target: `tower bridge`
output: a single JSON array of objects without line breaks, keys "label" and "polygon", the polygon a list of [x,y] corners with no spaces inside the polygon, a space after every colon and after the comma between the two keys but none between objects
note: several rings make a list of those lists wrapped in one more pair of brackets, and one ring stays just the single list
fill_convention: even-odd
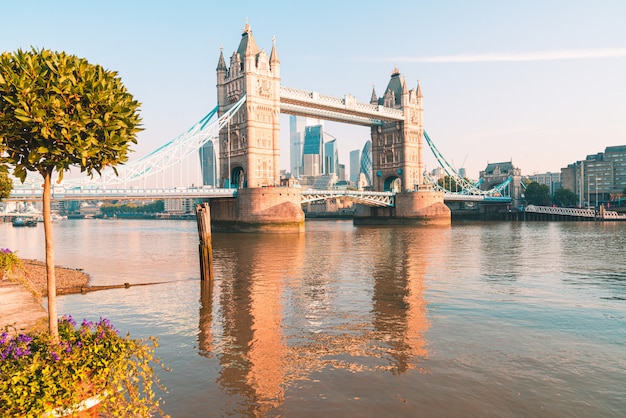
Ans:
[{"label": "tower bridge", "polygon": [[[213,227],[218,230],[293,232],[304,230],[304,214],[301,208],[303,202],[336,197],[351,199],[360,204],[354,219],[355,224],[450,224],[450,212],[443,200],[486,200],[491,196],[483,192],[463,196],[435,188],[424,175],[423,143],[424,138],[445,169],[445,161],[423,129],[423,97],[419,82],[411,89],[398,69],[394,68],[387,86],[380,98],[373,89],[369,103],[358,102],[351,94],[340,98],[282,86],[275,38],[269,55],[257,45],[250,27],[246,22],[238,47],[229,58],[229,66],[221,48],[216,70],[217,82],[217,106],[196,124],[172,141],[140,159],[118,168],[116,175],[106,170],[98,181],[64,180],[64,187],[55,187],[55,198],[61,199],[198,197],[211,200]],[[311,191],[293,187],[280,187],[280,128],[279,117],[281,113],[306,116],[369,127],[371,132],[372,154],[372,191]],[[199,187],[148,188],[141,182],[150,176],[165,176],[165,169],[176,166],[189,166],[185,159],[196,158],[209,146],[217,148],[219,187],[214,189]],[[12,199],[28,199],[41,194],[39,185],[30,188],[15,188]],[[181,173],[179,184],[191,184]]]}]

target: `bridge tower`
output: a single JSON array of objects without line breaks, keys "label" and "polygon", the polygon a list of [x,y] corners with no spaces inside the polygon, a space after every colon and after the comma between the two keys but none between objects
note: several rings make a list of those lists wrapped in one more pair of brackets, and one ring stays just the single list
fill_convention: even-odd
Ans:
[{"label": "bridge tower", "polygon": [[237,187],[237,199],[215,199],[211,201],[213,230],[252,232],[264,231],[271,232],[304,232],[304,214],[301,208],[300,189],[280,187],[280,64],[274,39],[270,56],[258,46],[246,21],[238,48],[232,55],[228,67],[221,49],[217,69],[217,84],[218,116],[222,115],[230,109],[245,95],[246,101],[219,135],[220,186],[229,188]]},{"label": "bridge tower", "polygon": [[392,191],[396,192],[415,191],[422,185],[424,167],[422,155],[423,121],[423,98],[419,82],[416,89],[409,90],[405,78],[402,78],[399,69],[395,67],[383,96],[378,98],[373,88],[370,104],[401,110],[404,114],[404,121],[392,122],[384,122],[380,125],[371,127],[373,177],[373,190],[378,191]]},{"label": "bridge tower", "polygon": [[399,69],[394,68],[390,80],[382,97],[378,98],[374,89],[369,104],[400,110],[404,117],[402,121],[385,121],[371,127],[372,159],[372,186],[375,191],[386,191],[395,192],[395,204],[393,208],[373,208],[359,207],[355,213],[354,225],[376,224],[419,225],[449,225],[451,221],[450,209],[444,204],[443,193],[433,190],[432,186],[424,184],[423,177],[424,168],[423,157],[423,98],[419,82],[416,88],[409,90],[405,79],[401,77]]},{"label": "bridge tower", "polygon": [[259,48],[252,34],[251,26],[246,22],[238,48],[230,57],[230,66],[227,68],[222,49],[217,68],[217,97],[219,108],[219,117],[227,111],[245,94],[246,102],[233,118],[227,128],[220,132],[220,152],[219,156],[222,187],[253,188],[280,185],[280,121],[280,66],[274,38],[270,55]]}]

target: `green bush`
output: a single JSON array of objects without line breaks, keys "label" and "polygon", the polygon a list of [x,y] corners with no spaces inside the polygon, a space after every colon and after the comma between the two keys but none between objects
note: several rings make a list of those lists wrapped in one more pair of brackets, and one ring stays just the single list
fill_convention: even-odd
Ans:
[{"label": "green bush", "polygon": [[59,320],[60,343],[53,344],[48,333],[30,334],[11,334],[7,332],[0,333],[0,416],[38,417],[47,413],[69,414],[85,399],[90,397],[100,399],[100,412],[110,416],[150,416],[162,413],[152,385],[160,386],[153,367],[154,363],[161,366],[154,356],[154,348],[158,347],[156,339],[141,340],[131,339],[129,335],[122,337],[106,318],[96,322],[84,321],[78,326],[69,315]]},{"label": "green bush", "polygon": [[13,271],[16,267],[21,267],[21,262],[16,253],[7,248],[2,248],[4,249],[0,249],[0,277],[5,274],[11,275]]}]

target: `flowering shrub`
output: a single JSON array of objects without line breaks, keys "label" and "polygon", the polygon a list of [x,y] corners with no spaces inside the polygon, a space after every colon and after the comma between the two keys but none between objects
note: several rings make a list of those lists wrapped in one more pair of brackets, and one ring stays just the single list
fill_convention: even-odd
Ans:
[{"label": "flowering shrub", "polygon": [[100,411],[109,416],[148,416],[162,413],[152,387],[159,384],[152,365],[162,365],[154,358],[154,348],[158,347],[156,339],[138,340],[119,336],[119,332],[105,319],[95,322],[84,321],[79,325],[70,316],[59,319],[59,344],[52,344],[48,334],[24,334],[12,335],[6,332],[0,333],[0,416],[40,416],[50,412],[68,414],[86,398],[95,396],[101,400]]},{"label": "flowering shrub", "polygon": [[3,274],[8,273],[6,274],[11,274],[14,268],[21,266],[21,262],[16,253],[7,248],[2,248],[0,251],[0,279]]}]

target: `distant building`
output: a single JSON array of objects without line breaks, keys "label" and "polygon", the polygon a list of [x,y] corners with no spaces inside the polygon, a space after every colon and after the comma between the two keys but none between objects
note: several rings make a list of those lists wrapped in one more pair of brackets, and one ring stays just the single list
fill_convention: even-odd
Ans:
[{"label": "distant building", "polygon": [[339,178],[339,171],[338,150],[337,143],[336,139],[332,139],[334,140],[329,141],[324,144],[324,173],[329,175],[334,173]]},{"label": "distant building", "polygon": [[290,117],[290,172],[295,178],[299,178],[304,175],[303,153],[305,138],[305,130],[306,126],[320,125],[323,127],[322,120],[292,115]]},{"label": "distant building", "polygon": [[553,196],[555,191],[561,188],[561,173],[546,172],[546,173],[535,174],[528,176],[531,181],[548,186],[550,196]]},{"label": "distant building", "polygon": [[203,185],[208,186],[218,186],[217,169],[217,163],[214,148],[213,141],[209,141],[199,149],[200,163],[201,168]]},{"label": "distant building", "polygon": [[427,175],[431,178],[430,179],[436,182],[441,179],[445,177],[446,175],[445,171],[440,167],[436,167]]},{"label": "distant building", "polygon": [[360,168],[361,150],[358,149],[350,151],[350,159],[349,163],[350,173],[349,179],[353,184],[357,184]]},{"label": "distant building", "polygon": [[309,176],[317,176],[323,173],[323,161],[324,152],[323,129],[322,125],[317,125],[313,126],[309,126],[305,127],[305,133],[303,151],[303,161],[304,175]]},{"label": "distant building", "polygon": [[479,177],[481,181],[480,186],[480,190],[490,190],[502,184],[511,178],[511,182],[507,188],[508,195],[512,198],[512,205],[516,207],[523,203],[522,200],[521,177],[521,170],[513,166],[512,162],[500,162],[498,163],[490,163],[484,170],[479,172]]},{"label": "distant building", "polygon": [[345,182],[346,180],[346,171],[345,164],[338,164],[338,178],[340,182]]},{"label": "distant building", "polygon": [[359,180],[358,189],[371,188],[373,185],[373,175],[372,170],[373,166],[372,153],[372,147],[371,140],[368,140],[365,144],[362,151],[360,166],[360,172],[363,176],[363,181]]},{"label": "distant building", "polygon": [[571,190],[579,196],[579,206],[595,206],[611,200],[617,197],[621,197],[626,186],[626,145],[606,147],[604,152],[588,155],[585,160],[575,162],[561,169],[561,179],[562,187]]}]

